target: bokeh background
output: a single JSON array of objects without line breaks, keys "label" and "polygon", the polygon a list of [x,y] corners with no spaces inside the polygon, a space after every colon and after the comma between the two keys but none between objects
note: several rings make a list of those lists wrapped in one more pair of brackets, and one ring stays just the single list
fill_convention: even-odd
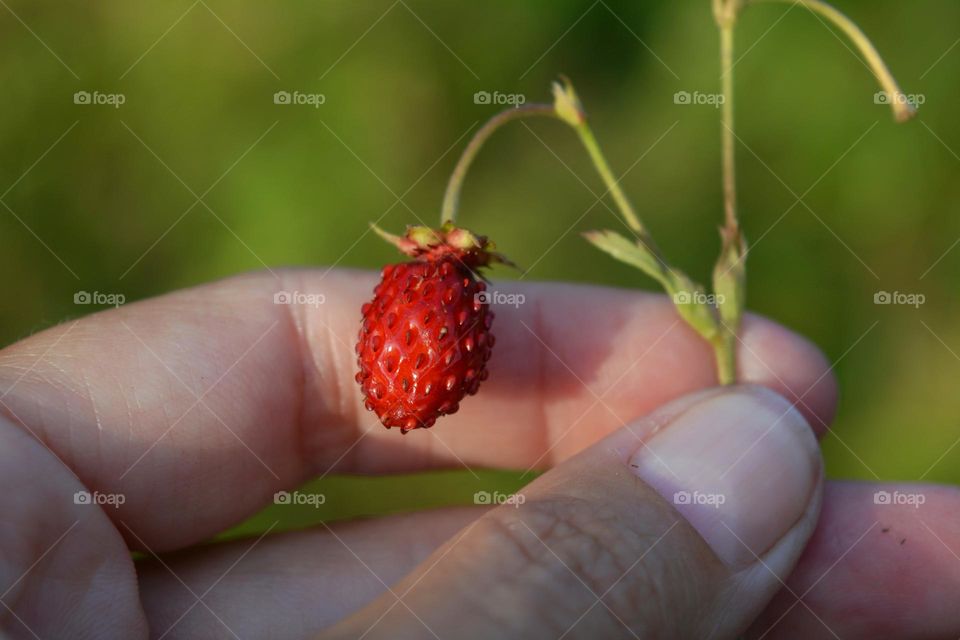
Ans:
[{"label": "bokeh background", "polygon": [[[475,92],[523,95],[528,102],[549,99],[549,82],[562,72],[573,78],[604,149],[625,187],[667,254],[689,273],[705,281],[718,249],[717,225],[721,218],[719,111],[710,105],[675,104],[675,92],[713,94],[719,90],[718,40],[708,1],[484,1],[419,0],[88,2],[4,1],[0,11],[0,204],[0,269],[6,276],[0,303],[0,344],[96,309],[73,303],[77,291],[113,292],[134,300],[268,265],[329,265],[375,268],[391,254],[377,238],[363,234],[370,219],[396,231],[417,216],[431,222],[437,217],[445,180],[470,133],[499,107],[475,103]],[[749,307],[811,337],[836,365],[843,400],[833,432],[823,444],[831,477],[960,482],[958,275],[960,268],[960,129],[955,118],[960,96],[960,4],[949,0],[835,2],[872,37],[906,92],[924,100],[918,120],[896,126],[887,108],[875,103],[876,82],[843,37],[805,9],[777,4],[750,7],[738,23],[736,81],[740,206],[745,233],[751,242]],[[604,190],[571,131],[546,120],[500,132],[480,157],[465,187],[461,220],[487,233],[535,279],[564,280],[653,289],[652,281],[588,248],[576,232],[616,224],[594,197]],[[279,517],[284,525],[472,500],[477,489],[511,491],[523,484],[519,473],[454,471],[402,478],[326,478],[308,488],[339,497],[319,509],[270,509],[234,532],[243,534]],[[920,307],[874,304],[877,291],[923,294]],[[276,91],[324,94],[322,106],[274,104]],[[123,105],[74,104],[77,91],[124,95]]]}]

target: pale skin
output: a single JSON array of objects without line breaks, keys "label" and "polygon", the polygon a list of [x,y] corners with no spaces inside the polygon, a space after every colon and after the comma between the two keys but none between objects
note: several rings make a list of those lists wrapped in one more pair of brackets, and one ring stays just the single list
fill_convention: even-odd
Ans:
[{"label": "pale skin", "polygon": [[[135,638],[149,637],[194,638],[239,637],[307,638],[340,621],[342,629],[369,629],[387,585],[424,572],[423,562],[489,511],[484,507],[461,507],[368,520],[267,537],[251,548],[250,540],[188,549],[269,505],[273,495],[323,473],[381,474],[439,468],[482,467],[551,469],[630,422],[685,394],[714,386],[713,351],[678,319],[664,297],[595,287],[525,283],[501,287],[527,296],[524,306],[498,308],[490,378],[455,416],[443,418],[431,432],[386,430],[361,406],[353,349],[360,309],[377,277],[371,272],[305,270],[245,275],[102,312],[43,331],[0,351],[0,514],[1,627],[12,637]],[[960,613],[952,599],[960,584],[960,533],[960,494],[950,487],[929,488],[922,525],[910,509],[884,511],[880,528],[837,560],[878,517],[864,498],[878,489],[870,484],[827,482],[820,523],[787,585],[799,595],[830,569],[804,603],[777,621],[795,599],[782,592],[750,631],[766,637],[832,637],[818,617],[843,638],[948,636],[960,633]],[[741,380],[770,388],[795,404],[819,436],[824,435],[835,411],[836,387],[827,362],[811,344],[767,320],[750,316],[743,326],[739,362]],[[462,609],[463,584],[490,585],[460,562],[435,567],[409,594],[411,606],[431,619],[440,637],[459,637],[440,613]],[[411,637],[433,637],[398,606],[366,637],[384,637],[391,623]],[[273,304],[274,291],[323,292],[326,301],[317,307]],[[82,489],[126,496],[120,508],[74,504],[73,495]],[[536,604],[541,590],[527,584],[522,599],[537,616],[550,609]],[[641,609],[673,607],[645,593]],[[484,541],[475,533],[461,543],[481,554]],[[554,575],[570,592],[580,588],[574,576]],[[477,610],[477,626],[498,624],[488,612]],[[129,551],[143,551],[149,558],[135,567]]]}]

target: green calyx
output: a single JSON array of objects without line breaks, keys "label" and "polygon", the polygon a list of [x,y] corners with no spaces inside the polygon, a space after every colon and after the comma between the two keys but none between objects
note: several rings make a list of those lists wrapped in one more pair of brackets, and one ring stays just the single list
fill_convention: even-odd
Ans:
[{"label": "green calyx", "polygon": [[498,263],[514,266],[505,256],[496,252],[494,243],[485,236],[478,235],[467,229],[455,226],[452,222],[446,222],[438,230],[422,225],[408,226],[404,235],[400,236],[385,231],[372,222],[370,227],[383,239],[394,246],[403,253],[414,258],[427,260],[440,258],[446,255],[452,255],[471,267],[487,266],[492,263]]}]

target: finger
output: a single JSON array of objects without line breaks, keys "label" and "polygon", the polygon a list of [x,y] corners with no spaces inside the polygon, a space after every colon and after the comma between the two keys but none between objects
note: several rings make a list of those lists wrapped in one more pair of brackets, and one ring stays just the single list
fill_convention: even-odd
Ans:
[{"label": "finger", "polygon": [[842,638],[852,640],[886,637],[907,640],[927,638],[956,638],[960,633],[960,614],[955,597],[960,590],[960,492],[953,488],[924,485],[884,485],[864,483],[831,483],[825,494],[821,521],[799,565],[770,606],[751,628],[750,638]]},{"label": "finger", "polygon": [[[373,600],[466,524],[483,513],[483,508],[452,508],[331,525],[308,531],[293,532],[208,546],[142,562],[137,568],[141,596],[151,629],[167,638],[231,638],[231,630],[246,638],[298,639],[312,637],[328,626]],[[202,594],[204,606],[196,604]]]},{"label": "finger", "polygon": [[[852,640],[894,637],[905,639],[960,636],[960,618],[951,595],[960,590],[960,559],[960,528],[956,524],[960,506],[960,494],[951,487],[884,485],[830,481],[825,486],[823,505],[817,527],[789,580],[751,628],[751,638],[841,638]],[[452,508],[356,522],[290,534],[222,544],[139,565],[141,594],[152,628],[164,630],[191,608],[169,636],[211,637],[216,627],[227,633],[209,610],[194,605],[195,599],[179,580],[198,593],[224,576],[205,601],[230,628],[249,630],[252,637],[273,633],[277,638],[309,636],[372,601],[460,530],[485,513],[487,508]],[[922,509],[872,506],[877,491],[924,496]],[[230,567],[243,555],[243,571],[235,573]]]},{"label": "finger", "polygon": [[[333,471],[384,472],[453,465],[519,467],[546,466],[572,455],[628,421],[683,393],[714,384],[713,353],[678,318],[664,297],[598,288],[563,285],[515,285],[527,303],[499,309],[495,330],[499,340],[483,392],[433,430],[401,435],[384,430],[365,410],[354,376],[353,343],[361,305],[376,278],[367,272],[286,272],[279,281],[263,273],[239,277],[90,316],[31,337],[3,351],[0,357],[0,410],[49,446],[92,489],[127,496],[124,506],[110,513],[130,526],[152,550],[177,548],[204,538],[244,518],[265,504],[276,490],[298,484],[311,475]],[[765,320],[750,318],[743,328],[742,376],[797,399],[798,407],[821,424],[830,421],[835,386],[825,361],[809,343]],[[320,295],[326,302],[315,306],[274,304],[274,293],[286,290]]]},{"label": "finger", "polygon": [[99,506],[92,504],[76,477],[34,439],[19,429],[0,420],[0,513],[4,514],[0,534],[0,638],[96,638],[105,640],[147,637],[147,625],[137,593],[136,575],[129,551],[115,528]]},{"label": "finger", "polygon": [[740,387],[703,394],[683,407],[634,424],[541,476],[523,491],[525,500],[493,509],[451,540],[381,598],[328,631],[325,637],[411,637],[427,635],[468,637],[539,637],[545,634],[568,637],[737,637],[762,610],[793,567],[814,528],[819,509],[822,475],[818,446],[802,416],[780,397],[755,387]]}]

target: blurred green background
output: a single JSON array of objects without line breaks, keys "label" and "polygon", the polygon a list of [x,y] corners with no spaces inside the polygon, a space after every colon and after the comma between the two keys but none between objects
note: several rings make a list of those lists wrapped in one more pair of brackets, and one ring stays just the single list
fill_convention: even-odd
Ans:
[{"label": "blurred green background", "polygon": [[[529,102],[549,99],[549,83],[560,72],[572,77],[617,174],[635,164],[622,183],[667,253],[692,275],[705,280],[719,247],[715,228],[721,219],[719,111],[708,105],[675,105],[675,92],[718,92],[718,40],[708,1],[332,1],[33,2],[12,0],[0,12],[0,78],[6,91],[0,119],[0,228],[7,295],[0,297],[0,341],[4,344],[92,309],[73,304],[77,290],[123,293],[130,301],[266,265],[379,266],[387,253],[371,234],[350,249],[372,219],[395,231],[414,220],[397,195],[425,221],[435,220],[447,177],[471,130],[498,109],[473,101],[477,91],[523,94]],[[737,28],[737,133],[752,151],[738,147],[741,217],[751,243],[749,307],[811,337],[835,363],[843,400],[833,434],[824,443],[830,476],[958,482],[960,339],[956,290],[960,260],[960,138],[955,116],[960,96],[960,4],[949,0],[837,2],[871,36],[907,93],[923,95],[919,120],[896,126],[887,108],[874,102],[876,82],[843,39],[804,8],[768,4],[747,9]],[[529,277],[653,288],[651,281],[589,248],[574,232],[616,224],[601,205],[581,217],[603,190],[572,132],[553,122],[531,122],[533,132],[515,124],[497,136],[480,157],[464,189],[463,223],[487,232],[517,263],[533,267]],[[279,516],[285,524],[469,501],[476,489],[510,491],[521,485],[519,474],[460,471],[405,478],[326,478],[310,488],[340,497],[318,510],[269,509],[243,531]],[[873,304],[880,290],[925,294],[921,307]],[[276,91],[325,95],[322,106],[274,104]],[[124,95],[122,106],[73,103],[77,91]],[[216,214],[196,204],[192,189]]]}]

